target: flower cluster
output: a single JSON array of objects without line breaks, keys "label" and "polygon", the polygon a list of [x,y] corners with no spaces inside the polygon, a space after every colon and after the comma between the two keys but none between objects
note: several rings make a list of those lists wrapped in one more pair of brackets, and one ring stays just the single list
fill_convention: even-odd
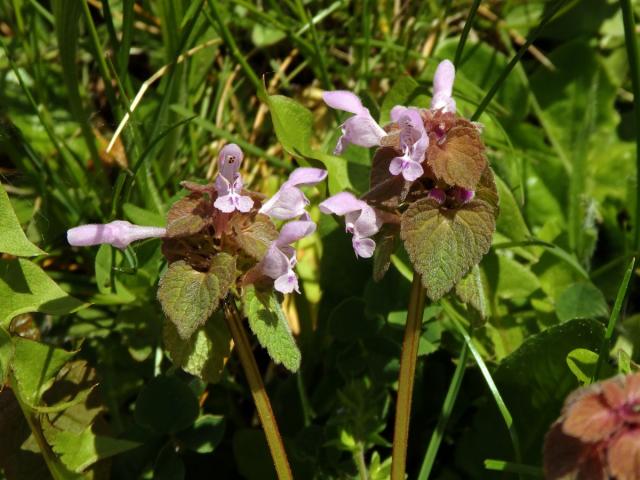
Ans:
[{"label": "flower cluster", "polygon": [[578,390],[567,398],[561,417],[553,424],[546,436],[544,450],[544,462],[545,476],[548,480],[571,478],[634,480],[640,479],[640,372],[625,377],[619,376]]},{"label": "flower cluster", "polygon": [[[317,227],[306,212],[309,201],[300,188],[322,182],[328,174],[325,170],[314,168],[299,168],[293,171],[287,180],[272,198],[264,202],[260,194],[245,190],[240,170],[243,159],[243,152],[236,144],[228,144],[220,151],[218,159],[218,174],[213,185],[201,185],[189,182],[181,183],[191,193],[173,205],[167,216],[167,228],[134,225],[126,221],[119,220],[106,224],[89,224],[70,229],[67,234],[68,243],[75,246],[110,244],[123,250],[133,241],[157,237],[163,237],[163,252],[170,263],[184,261],[196,271],[206,272],[211,268],[213,259],[220,251],[236,256],[247,273],[242,284],[263,282],[265,278],[271,280],[275,289],[283,293],[299,291],[297,277],[293,270],[297,261],[295,249],[291,245],[302,238],[312,234]],[[291,221],[283,225],[279,233],[270,219]]]},{"label": "flower cluster", "polygon": [[404,201],[428,197],[443,207],[458,207],[468,203],[475,197],[475,190],[487,165],[479,135],[479,126],[456,115],[456,103],[452,97],[455,69],[451,61],[445,60],[438,65],[434,78],[433,98],[429,109],[397,105],[390,112],[391,122],[383,128],[376,122],[357,96],[349,91],[336,91],[324,92],[323,99],[328,106],[354,114],[341,125],[342,134],[333,153],[341,154],[349,144],[365,147],[378,147],[371,177],[371,190],[359,200],[349,193],[342,192],[320,203],[321,212],[345,216],[346,231],[353,235],[353,246],[356,256],[367,258],[374,254],[376,243],[372,238],[386,221],[399,224],[398,215]]}]

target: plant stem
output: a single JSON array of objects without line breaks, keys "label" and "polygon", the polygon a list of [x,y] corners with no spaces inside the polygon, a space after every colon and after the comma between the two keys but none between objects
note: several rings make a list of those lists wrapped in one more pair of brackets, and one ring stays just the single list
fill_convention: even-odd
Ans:
[{"label": "plant stem", "polygon": [[353,454],[354,460],[356,464],[358,470],[359,478],[361,480],[368,480],[368,473],[365,459],[364,450],[364,444],[360,443],[357,450]]},{"label": "plant stem", "polygon": [[420,275],[414,272],[401,355],[396,411],[392,457],[391,480],[404,480],[405,476],[410,415],[418,348],[425,301],[425,295]]},{"label": "plant stem", "polygon": [[234,300],[225,302],[225,318],[233,339],[249,384],[254,401],[266,438],[279,480],[293,480],[292,474],[286,453],[273,411],[252,351],[250,343]]}]

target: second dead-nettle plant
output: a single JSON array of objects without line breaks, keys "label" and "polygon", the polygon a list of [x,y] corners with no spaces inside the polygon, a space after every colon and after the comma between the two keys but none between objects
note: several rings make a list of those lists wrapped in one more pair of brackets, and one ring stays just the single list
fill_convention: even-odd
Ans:
[{"label": "second dead-nettle plant", "polygon": [[349,143],[365,147],[378,147],[373,158],[370,180],[370,190],[359,198],[347,192],[338,193],[320,204],[322,212],[345,216],[346,230],[353,235],[353,246],[357,256],[368,258],[374,256],[374,277],[379,281],[387,270],[398,239],[402,240],[415,271],[420,274],[429,299],[437,300],[452,289],[477,264],[490,248],[498,211],[498,198],[492,171],[489,167],[481,135],[483,127],[458,115],[452,93],[455,70],[452,62],[445,60],[438,65],[434,78],[433,96],[430,108],[395,106],[390,113],[391,122],[382,127],[375,121],[356,95],[347,91],[329,91],[322,95],[329,107],[353,113],[342,125],[342,133],[334,152],[339,155]]},{"label": "second dead-nettle plant", "polygon": [[457,115],[456,101],[452,98],[455,68],[449,60],[439,63],[435,73],[433,93],[430,109],[397,105],[390,112],[391,122],[383,127],[376,122],[357,96],[349,91],[330,91],[323,94],[324,102],[331,107],[354,114],[341,125],[342,132],[334,152],[340,155],[349,144],[370,148],[377,147],[372,163],[369,191],[359,198],[348,192],[341,192],[320,203],[321,212],[345,217],[346,231],[352,235],[352,242],[356,257],[374,257],[374,280],[380,280],[389,268],[392,256],[400,238],[413,266],[414,275],[405,328],[400,365],[392,457],[391,480],[404,480],[412,394],[425,294],[435,302],[455,287],[461,297],[473,305],[480,292],[473,290],[477,283],[472,275],[465,278],[490,249],[498,212],[498,195],[481,136],[483,126]]},{"label": "second dead-nettle plant", "polygon": [[[221,149],[218,160],[219,172],[213,184],[203,185],[187,181],[180,183],[189,193],[173,204],[168,213],[166,228],[139,226],[120,220],[105,224],[84,225],[70,229],[67,236],[70,245],[83,246],[107,243],[124,250],[132,241],[161,236],[163,254],[169,265],[160,278],[157,297],[167,318],[163,334],[166,349],[173,362],[186,371],[209,381],[217,381],[231,348],[235,344],[249,382],[278,473],[279,478],[291,478],[291,472],[273,414],[242,323],[242,315],[235,303],[239,302],[251,328],[274,361],[294,372],[299,368],[301,357],[276,293],[299,292],[298,280],[294,270],[297,262],[296,251],[292,245],[315,231],[316,226],[306,211],[309,201],[300,188],[317,184],[326,178],[327,171],[315,168],[297,168],[270,200],[260,193],[245,190],[239,169],[244,156],[238,145],[230,144]],[[278,229],[275,222],[283,225]]]}]

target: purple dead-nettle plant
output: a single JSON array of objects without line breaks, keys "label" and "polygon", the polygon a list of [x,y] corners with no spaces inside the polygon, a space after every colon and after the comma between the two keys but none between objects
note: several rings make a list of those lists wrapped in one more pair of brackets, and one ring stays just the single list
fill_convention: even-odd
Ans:
[{"label": "purple dead-nettle plant", "polygon": [[453,92],[455,69],[451,61],[445,60],[438,65],[434,76],[432,101],[429,108],[397,105],[390,112],[390,123],[380,126],[355,94],[347,91],[323,92],[323,99],[328,106],[354,114],[341,125],[342,132],[335,150],[338,155],[350,144],[363,147],[377,147],[372,163],[369,191],[358,198],[347,192],[338,193],[320,204],[321,212],[345,216],[346,230],[353,235],[353,248],[358,257],[374,257],[374,277],[380,280],[388,268],[399,238],[401,239],[415,270],[419,274],[430,298],[437,299],[457,285],[481,259],[490,247],[498,210],[498,198],[492,172],[489,168],[481,135],[481,124],[469,121],[458,114]]},{"label": "purple dead-nettle plant", "polygon": [[[225,299],[237,297],[241,300],[247,316],[260,315],[259,311],[280,308],[274,291],[284,293],[299,292],[298,280],[294,270],[297,260],[294,243],[314,232],[316,227],[306,211],[309,201],[300,188],[315,185],[326,179],[327,171],[315,168],[297,168],[272,198],[267,200],[264,195],[245,189],[240,170],[244,155],[237,145],[229,144],[220,151],[218,159],[218,174],[214,183],[204,185],[187,181],[180,183],[188,193],[185,197],[175,202],[168,212],[166,228],[137,226],[125,221],[116,221],[102,225],[85,225],[69,229],[68,238],[70,245],[83,246],[105,243],[124,249],[133,241],[160,236],[162,243],[161,250],[169,265],[159,281],[158,298],[169,321],[165,328],[165,342],[173,360],[186,370],[211,380],[212,366],[200,365],[190,356],[188,346],[198,342],[213,341],[213,331],[208,323]],[[299,357],[273,358],[293,370],[299,365]],[[272,219],[279,220],[279,229]],[[215,367],[222,369],[223,362]],[[281,220],[292,220],[282,224]]]}]

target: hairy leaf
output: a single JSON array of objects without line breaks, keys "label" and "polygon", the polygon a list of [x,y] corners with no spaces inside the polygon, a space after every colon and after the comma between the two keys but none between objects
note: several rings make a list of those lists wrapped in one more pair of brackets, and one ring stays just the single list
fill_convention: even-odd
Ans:
[{"label": "hairy leaf", "polygon": [[206,227],[214,215],[213,202],[200,194],[194,193],[176,202],[169,211],[167,217],[167,237],[179,237],[192,235],[197,233]]},{"label": "hairy leaf", "polygon": [[423,284],[431,300],[437,300],[450,290],[488,252],[495,229],[495,221],[497,214],[497,197],[491,171],[487,169],[481,185],[472,201],[456,209],[450,209],[439,204],[433,199],[424,198],[412,204],[402,216],[401,235],[415,270],[421,275]]},{"label": "hairy leaf", "polygon": [[0,327],[0,389],[1,391],[9,373],[10,365],[14,351],[14,345],[8,332],[4,329]]},{"label": "hairy leaf", "polygon": [[163,334],[165,346],[172,361],[185,371],[200,378],[206,382],[215,383],[219,381],[225,365],[231,353],[233,343],[224,321],[215,315],[210,321],[200,328],[187,340],[182,339],[178,334],[176,327],[170,322],[165,323]]},{"label": "hairy leaf", "polygon": [[474,190],[487,166],[487,161],[484,151],[484,146],[476,128],[468,122],[459,123],[448,131],[444,141],[439,141],[435,134],[430,134],[430,141],[427,153],[427,163],[436,178],[452,186],[458,186],[468,189]]},{"label": "hairy leaf", "polygon": [[237,245],[249,255],[257,260],[261,260],[264,256],[271,242],[275,240],[278,236],[278,232],[274,225],[266,215],[258,214],[252,222],[247,224],[235,219],[243,220],[241,216],[237,216],[231,221],[233,230],[235,234],[234,240],[239,244]]},{"label": "hairy leaf", "polygon": [[580,318],[592,318],[607,317],[609,313],[607,302],[602,292],[594,285],[590,283],[580,282],[571,285],[561,293],[557,301],[556,309],[556,313],[561,322],[565,322],[569,320]]},{"label": "hairy leaf", "polygon": [[466,304],[474,309],[479,315],[482,320],[485,320],[489,314],[489,306],[490,300],[488,297],[487,287],[483,278],[483,273],[478,265],[474,265],[471,271],[457,283],[455,291],[458,297]]},{"label": "hairy leaf", "polygon": [[30,242],[24,233],[14,211],[8,196],[3,186],[0,183],[0,253],[6,253],[16,256],[33,256],[47,254]]},{"label": "hairy leaf", "polygon": [[195,270],[183,260],[171,264],[160,280],[158,291],[158,298],[166,315],[175,326],[180,337],[185,340],[189,339],[196,330],[203,325],[217,308],[221,299],[226,296],[235,278],[235,258],[225,253],[219,253],[213,258],[209,272],[202,272]]},{"label": "hairy leaf", "polygon": [[301,355],[291,331],[287,320],[275,293],[256,290],[253,286],[248,286],[243,293],[243,310],[249,321],[249,325],[263,347],[267,349],[270,356],[276,363],[282,364],[293,373],[299,369],[301,360]]}]

